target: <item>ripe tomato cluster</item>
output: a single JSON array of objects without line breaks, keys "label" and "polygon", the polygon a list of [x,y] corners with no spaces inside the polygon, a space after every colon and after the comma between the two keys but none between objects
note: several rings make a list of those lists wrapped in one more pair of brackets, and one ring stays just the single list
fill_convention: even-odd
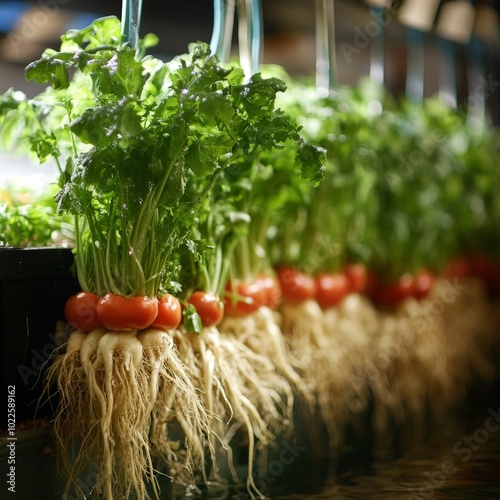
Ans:
[{"label": "ripe tomato cluster", "polygon": [[[395,308],[404,300],[411,297],[421,300],[428,296],[434,284],[435,276],[431,271],[424,269],[416,274],[406,273],[395,280],[387,282],[360,263],[349,263],[340,272],[324,272],[313,276],[290,266],[277,267],[276,277],[262,273],[250,281],[236,281],[228,283],[222,299],[211,293],[195,290],[186,301],[195,307],[205,327],[219,324],[225,316],[246,316],[265,306],[276,309],[283,300],[295,302],[314,300],[324,309],[338,305],[349,293],[359,293],[370,297],[375,305],[382,308]],[[166,331],[176,328],[183,320],[181,302],[170,293],[158,298],[139,297],[127,298],[110,293],[102,297],[89,292],[81,292],[68,299],[65,306],[66,321],[74,328],[85,332],[104,327],[112,331],[127,331],[152,327]],[[477,255],[472,258],[461,257],[451,262],[443,272],[443,276],[448,278],[473,276],[482,280],[491,295],[500,295],[500,263],[495,263]]]},{"label": "ripe tomato cluster", "polygon": [[282,293],[279,281],[273,276],[264,274],[260,274],[253,280],[244,282],[239,280],[227,284],[224,298],[225,314],[232,316],[244,316],[252,313],[265,306],[275,309],[280,305]]},{"label": "ripe tomato cluster", "polygon": [[[176,328],[183,320],[183,306],[177,298],[168,293],[159,298],[151,298],[140,296],[129,298],[110,293],[102,297],[90,292],[79,292],[68,299],[65,306],[65,317],[70,326],[81,331],[86,332],[103,327],[115,332],[154,328],[166,331]],[[190,304],[194,306],[202,322],[203,326],[207,327],[219,324],[225,315],[244,316],[256,311],[264,305],[276,309],[281,302],[281,288],[277,279],[269,275],[262,274],[250,282],[237,281],[227,285],[223,300],[213,293],[195,290],[187,299],[184,305]]]},{"label": "ripe tomato cluster", "polygon": [[224,316],[224,303],[214,294],[202,291],[194,291],[188,299],[188,303],[194,306],[201,319],[203,326],[207,327],[216,325],[220,323]]},{"label": "ripe tomato cluster", "polygon": [[474,253],[476,254],[458,256],[448,264],[443,273],[444,277],[451,279],[454,278],[460,278],[473,277],[482,281],[486,290],[490,296],[496,297],[500,296],[500,260],[493,260],[485,255],[480,253]]},{"label": "ripe tomato cluster", "polygon": [[102,297],[90,292],[79,292],[68,299],[65,305],[65,317],[70,326],[81,331],[85,332],[104,327],[111,331],[121,332],[133,330],[141,330],[151,327],[167,331],[176,327],[180,324],[182,314],[180,302],[169,293],[159,298],[151,298],[143,296],[128,298],[115,294],[109,293]]},{"label": "ripe tomato cluster", "polygon": [[408,273],[403,274],[397,279],[389,282],[377,279],[371,295],[372,299],[377,306],[385,308],[393,308],[397,306],[406,299],[412,297],[418,300],[421,300],[428,296],[434,284],[434,276],[429,270],[423,270],[415,275]]},{"label": "ripe tomato cluster", "polygon": [[365,266],[361,264],[351,264],[340,272],[326,272],[320,273],[314,276],[296,269],[290,266],[285,266],[278,268],[277,272],[283,293],[284,300],[295,301],[316,300],[322,308],[326,308],[335,306],[341,302],[347,294],[352,292],[361,293],[365,290],[368,280],[368,274]]},{"label": "ripe tomato cluster", "polygon": [[413,297],[418,300],[425,298],[431,291],[434,281],[434,276],[429,270],[422,270],[417,275],[405,274],[395,281],[388,283],[379,278],[362,263],[349,263],[339,272],[325,272],[314,275],[308,274],[289,266],[280,267],[277,271],[284,299],[291,301],[316,300],[323,309],[336,306],[350,293],[357,293],[369,296],[378,307],[395,307],[402,301],[409,297]]}]

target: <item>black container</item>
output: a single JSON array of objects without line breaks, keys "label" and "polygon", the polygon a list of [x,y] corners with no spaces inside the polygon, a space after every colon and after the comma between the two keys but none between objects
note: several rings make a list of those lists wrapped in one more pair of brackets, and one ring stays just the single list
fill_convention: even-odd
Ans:
[{"label": "black container", "polygon": [[[1,377],[2,401],[7,402],[9,394],[14,394],[15,404],[15,424],[25,421],[50,416],[52,411],[51,405],[45,404],[37,408],[37,403],[43,388],[43,373],[53,357],[58,340],[56,336],[56,323],[64,319],[64,304],[68,297],[79,290],[79,285],[72,272],[73,256],[71,249],[57,248],[32,248],[26,249],[0,248],[0,295]],[[5,430],[8,426],[8,414],[6,409],[2,412],[0,428]]]}]

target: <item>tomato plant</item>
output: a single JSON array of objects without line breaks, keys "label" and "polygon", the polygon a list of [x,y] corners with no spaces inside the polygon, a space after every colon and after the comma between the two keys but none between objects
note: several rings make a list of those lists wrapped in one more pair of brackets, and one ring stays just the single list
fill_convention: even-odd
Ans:
[{"label": "tomato plant", "polygon": [[179,300],[172,295],[167,293],[158,299],[158,313],[151,327],[166,331],[174,329],[180,324],[182,317],[182,309]]},{"label": "tomato plant", "polygon": [[64,311],[66,320],[71,327],[84,332],[88,332],[97,329],[102,328],[103,324],[98,317],[97,312],[97,305],[99,301],[99,296],[93,293],[87,292],[79,292],[68,299],[65,305],[65,309]]},{"label": "tomato plant", "polygon": [[303,301],[315,298],[317,289],[316,281],[312,275],[308,274],[288,266],[278,268],[277,272],[283,296],[285,299],[293,301]]},{"label": "tomato plant", "polygon": [[341,273],[321,273],[315,277],[317,290],[316,295],[316,299],[318,303],[322,308],[326,308],[334,306],[341,302],[349,292],[349,283],[345,274]]},{"label": "tomato plant", "polygon": [[109,293],[100,299],[97,305],[97,314],[99,319],[106,328],[112,331],[121,331],[140,330],[148,328],[154,321],[158,313],[158,299],[144,296],[139,296],[128,298],[113,293]]},{"label": "tomato plant", "polygon": [[200,291],[196,291],[189,297],[188,302],[194,306],[201,319],[202,322],[205,327],[217,325],[222,321],[224,314],[224,304],[220,299],[220,298],[211,293]]}]

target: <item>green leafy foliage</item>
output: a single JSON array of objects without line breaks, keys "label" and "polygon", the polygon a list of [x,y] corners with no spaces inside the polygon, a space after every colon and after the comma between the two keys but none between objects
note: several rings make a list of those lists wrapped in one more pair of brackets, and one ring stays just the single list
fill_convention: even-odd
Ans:
[{"label": "green leafy foliage", "polygon": [[35,195],[27,190],[17,191],[15,198],[11,193],[15,190],[11,186],[8,190],[0,193],[0,246],[4,246],[20,248],[33,247],[44,247],[64,244],[71,245],[73,237],[73,230],[70,217],[57,214],[57,206],[55,202],[53,190],[49,190],[43,195]]},{"label": "green leafy foliage", "polygon": [[[0,101],[1,119],[17,131],[0,133],[32,149],[40,161],[55,157],[60,169],[58,201],[60,210],[71,213],[77,220],[77,267],[82,288],[102,294],[112,292],[127,296],[140,295],[154,296],[179,281],[180,266],[171,266],[169,262],[190,263],[182,269],[186,282],[202,288],[219,286],[232,241],[242,233],[249,220],[234,201],[240,199],[254,173],[253,168],[261,153],[290,144],[298,153],[295,161],[315,182],[319,177],[321,153],[316,148],[306,145],[290,117],[275,107],[276,94],[286,89],[282,81],[257,74],[245,83],[241,67],[221,67],[207,44],[192,44],[189,53],[166,63],[145,54],[145,49],[157,42],[153,35],[141,41],[137,50],[121,42],[120,22],[114,18],[102,18],[83,30],[69,32],[62,37],[60,51],[48,50],[25,70],[27,78],[50,86],[32,101],[12,92]],[[190,324],[196,332],[196,319],[194,315]]]},{"label": "green leafy foliage", "polygon": [[363,81],[357,88],[338,88],[327,98],[319,97],[310,82],[291,82],[285,77],[290,89],[280,97],[280,104],[297,122],[305,139],[327,149],[325,179],[319,187],[306,189],[298,183],[294,195],[289,194],[272,231],[272,252],[275,263],[289,262],[310,272],[339,269],[346,261],[359,261],[367,264],[389,280],[409,271],[413,272],[425,267],[438,271],[457,253],[483,251],[492,256],[498,251],[498,204],[494,186],[499,184],[495,163],[498,158],[498,141],[490,131],[477,132],[469,127],[463,114],[446,108],[436,99],[427,99],[423,106],[416,106],[408,102],[395,103],[380,89]]}]

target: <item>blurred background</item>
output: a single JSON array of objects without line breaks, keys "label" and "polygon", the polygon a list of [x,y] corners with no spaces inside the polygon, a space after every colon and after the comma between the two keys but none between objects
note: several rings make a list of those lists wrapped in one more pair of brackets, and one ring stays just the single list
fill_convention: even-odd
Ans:
[{"label": "blurred background", "polygon": [[[472,94],[471,73],[476,87],[480,83],[495,125],[499,125],[500,93],[494,91],[500,87],[500,45],[499,24],[500,0],[476,2],[463,1],[407,0],[403,2],[336,0],[334,4],[334,25],[339,83],[355,84],[370,72],[370,59],[374,57],[374,45],[382,30],[386,39],[382,52],[384,56],[384,83],[395,96],[405,93],[410,50],[416,51],[424,65],[424,96],[437,94],[443,73],[447,71],[442,60],[443,53],[451,54],[457,64],[447,72],[455,72],[450,77],[455,80],[457,106],[465,105]],[[46,47],[57,47],[60,35],[70,28],[81,28],[91,23],[94,18],[109,15],[121,16],[121,0],[71,0],[2,0],[0,4],[0,93],[12,86],[33,95],[41,90],[35,86],[24,81],[24,68],[28,63],[38,58]],[[262,0],[262,13],[264,25],[263,62],[281,64],[291,75],[313,75],[315,70],[315,0]],[[213,2],[209,0],[173,0],[169,1],[143,0],[141,35],[151,31],[161,38],[155,54],[166,59],[186,51],[189,43],[195,41],[210,41],[213,19]],[[377,16],[372,5],[385,6],[385,12]],[[236,35],[233,48],[237,50]]]}]

